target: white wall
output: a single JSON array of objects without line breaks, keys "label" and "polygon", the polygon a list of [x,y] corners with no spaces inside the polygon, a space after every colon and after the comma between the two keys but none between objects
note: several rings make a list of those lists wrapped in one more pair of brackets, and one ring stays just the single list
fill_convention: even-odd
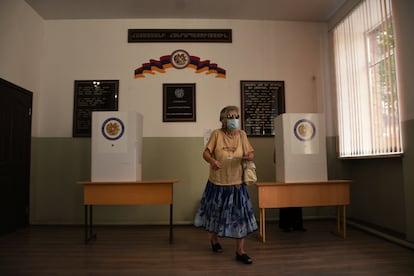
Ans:
[{"label": "white wall", "polygon": [[[322,73],[323,57],[321,46],[324,40],[324,25],[319,23],[256,21],[222,20],[158,20],[59,20],[45,21],[45,30],[43,56],[41,66],[41,96],[38,108],[38,120],[33,135],[39,137],[71,137],[72,131],[74,80],[113,79],[120,79],[120,92],[119,109],[123,111],[138,111],[144,115],[144,137],[201,137],[204,129],[219,127],[218,116],[221,107],[230,104],[240,105],[240,80],[284,80],[285,84],[287,112],[323,112],[321,84],[323,80]],[[233,43],[127,43],[127,32],[128,28],[227,28],[233,30]],[[141,79],[134,79],[134,70],[151,59],[158,59],[162,56],[170,54],[177,49],[184,49],[190,54],[215,63],[227,72],[227,79],[217,78],[213,75],[197,74],[190,67],[183,70],[169,69],[165,74],[157,73]],[[162,83],[196,83],[196,103],[197,123],[162,123]]]},{"label": "white wall", "polygon": [[401,115],[402,121],[414,120],[414,110],[411,105],[414,101],[414,93],[411,92],[414,84],[414,79],[412,75],[414,65],[411,60],[414,60],[414,53],[412,47],[414,44],[414,36],[412,35],[414,31],[412,12],[414,11],[414,1],[393,1],[393,11],[396,18],[394,23],[396,30],[396,47],[399,54],[400,52],[400,58],[397,57],[397,64],[399,73],[398,76],[398,82],[400,94],[399,94],[401,101]]},{"label": "white wall", "polygon": [[[88,154],[89,144],[87,139],[72,139],[74,80],[111,79],[120,79],[120,97],[119,110],[124,111],[138,111],[144,115],[144,135],[148,152],[143,163],[146,167],[144,174],[148,178],[178,177],[180,181],[174,195],[178,203],[174,208],[176,220],[191,221],[207,177],[207,165],[201,159],[203,129],[219,127],[218,117],[220,109],[227,104],[240,104],[240,80],[285,80],[286,112],[324,112],[326,78],[326,25],[319,23],[228,20],[131,20],[64,20],[44,21],[22,0],[7,0],[0,3],[0,61],[0,76],[34,92],[31,187],[31,223],[82,223],[82,189],[74,182],[88,178]],[[127,32],[129,28],[224,28],[233,29],[233,43],[127,43]],[[170,69],[164,74],[149,75],[142,79],[134,79],[134,70],[150,60],[169,54],[178,49],[187,50],[190,54],[215,63],[227,71],[227,79],[216,78],[212,75],[198,74],[192,69]],[[162,83],[196,83],[197,121],[192,123],[162,123]],[[139,211],[124,212],[121,219],[117,211],[112,215],[106,211],[102,219],[113,221],[132,221],[149,222],[166,220],[164,212],[152,207],[144,208],[140,206]],[[258,154],[257,161],[263,163],[266,158]],[[176,156],[181,157],[178,163]],[[265,172],[273,177],[273,173]]]},{"label": "white wall", "polygon": [[[0,0],[0,77],[24,88],[34,92],[33,99],[33,106],[35,111],[38,98],[38,94],[40,78],[40,62],[42,49],[43,33],[43,19],[29,7],[26,3],[21,0]],[[37,114],[33,114],[33,119],[37,122]],[[35,128],[35,121],[32,126]]]}]

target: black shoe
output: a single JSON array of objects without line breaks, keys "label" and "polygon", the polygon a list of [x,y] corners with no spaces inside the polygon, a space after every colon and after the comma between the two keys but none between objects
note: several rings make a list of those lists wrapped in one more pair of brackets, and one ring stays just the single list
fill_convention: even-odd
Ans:
[{"label": "black shoe", "polygon": [[300,228],[293,228],[293,231],[305,232],[308,230],[302,227]]},{"label": "black shoe", "polygon": [[253,260],[252,262],[252,259],[246,254],[239,255],[236,251],[236,260],[241,262],[245,264],[252,264]]},{"label": "black shoe", "polygon": [[221,247],[220,243],[216,242],[218,243],[214,243],[211,241],[210,240],[212,251],[216,253],[222,253],[223,251],[222,247]]},{"label": "black shoe", "polygon": [[281,227],[279,228],[283,230],[283,232],[291,232],[292,230],[288,227]]}]

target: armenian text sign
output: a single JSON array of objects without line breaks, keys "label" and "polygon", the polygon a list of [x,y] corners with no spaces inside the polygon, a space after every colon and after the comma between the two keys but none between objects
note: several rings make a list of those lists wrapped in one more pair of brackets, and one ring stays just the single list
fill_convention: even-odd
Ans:
[{"label": "armenian text sign", "polygon": [[275,134],[274,117],[285,112],[284,91],[284,81],[241,81],[241,104],[242,126],[243,128],[249,136],[274,136]]},{"label": "armenian text sign", "polygon": [[128,42],[131,43],[154,42],[203,42],[226,43],[232,43],[232,29],[128,29]]},{"label": "armenian text sign", "polygon": [[119,80],[95,80],[97,81],[87,80],[83,81],[77,80],[75,81],[74,102],[73,125],[73,137],[91,137],[92,117],[92,111],[118,111],[118,94]]}]

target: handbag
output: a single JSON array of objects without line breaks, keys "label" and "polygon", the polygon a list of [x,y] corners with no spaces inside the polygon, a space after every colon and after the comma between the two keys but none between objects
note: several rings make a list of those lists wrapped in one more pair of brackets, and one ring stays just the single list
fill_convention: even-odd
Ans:
[{"label": "handbag", "polygon": [[[243,178],[243,182],[247,184],[247,185],[251,185],[257,183],[256,165],[255,165],[254,161],[246,160],[248,159],[244,159],[242,160]],[[247,155],[247,151],[246,147],[242,134],[240,133],[243,149],[243,155]]]}]

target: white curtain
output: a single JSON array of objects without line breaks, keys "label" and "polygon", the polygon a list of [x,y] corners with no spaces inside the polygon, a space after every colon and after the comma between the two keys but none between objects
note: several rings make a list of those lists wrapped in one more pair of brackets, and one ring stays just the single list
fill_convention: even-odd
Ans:
[{"label": "white curtain", "polygon": [[364,157],[402,154],[402,149],[396,80],[394,42],[392,21],[391,0],[364,0],[341,22],[333,30],[335,73],[338,113],[339,151],[340,157]]}]

